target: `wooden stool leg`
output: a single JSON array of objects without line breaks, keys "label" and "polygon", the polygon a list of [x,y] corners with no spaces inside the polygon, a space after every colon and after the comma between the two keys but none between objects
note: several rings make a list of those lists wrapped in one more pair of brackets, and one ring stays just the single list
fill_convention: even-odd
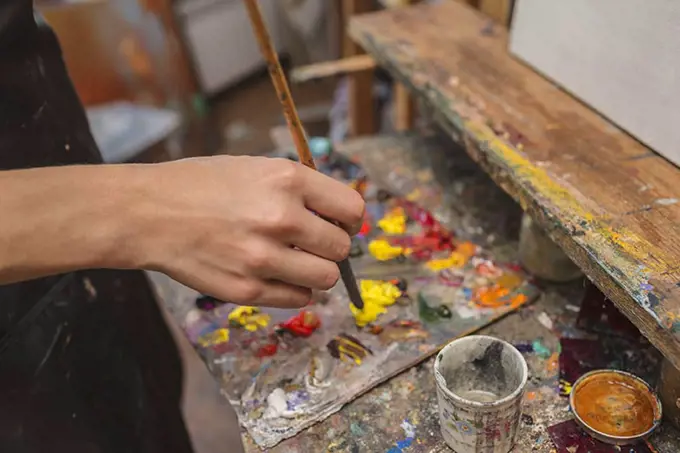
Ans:
[{"label": "wooden stool leg", "polygon": [[659,381],[659,394],[663,408],[663,414],[666,420],[672,424],[676,428],[680,429],[680,371],[673,366],[667,359],[664,359],[661,370],[661,377]]},{"label": "wooden stool leg", "polygon": [[519,260],[526,269],[533,274],[545,280],[556,282],[564,282],[576,279],[583,275],[579,268],[571,261],[561,249],[527,213],[524,212],[521,225],[519,247]]}]

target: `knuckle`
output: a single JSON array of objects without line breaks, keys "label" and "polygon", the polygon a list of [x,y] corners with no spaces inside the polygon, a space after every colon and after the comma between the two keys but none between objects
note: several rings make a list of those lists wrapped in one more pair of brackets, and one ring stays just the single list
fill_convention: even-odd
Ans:
[{"label": "knuckle", "polygon": [[262,297],[263,291],[263,286],[259,282],[255,281],[246,281],[241,282],[237,291],[236,292],[236,296],[239,302],[250,304],[254,303]]},{"label": "knuckle", "polygon": [[275,174],[275,178],[280,188],[288,190],[298,189],[301,183],[301,178],[299,165],[295,162],[285,159],[277,159],[277,165]]},{"label": "knuckle", "polygon": [[266,230],[281,233],[294,233],[298,228],[296,219],[291,210],[286,207],[284,203],[268,210],[263,219],[263,226]]},{"label": "knuckle", "polygon": [[255,245],[250,247],[246,260],[246,265],[249,270],[258,273],[267,269],[271,266],[272,260],[271,253],[266,246],[262,245]]},{"label": "knuckle", "polygon": [[319,283],[319,289],[324,290],[328,290],[334,287],[338,281],[340,277],[339,269],[335,263],[329,263],[326,270],[325,268],[320,274]]}]

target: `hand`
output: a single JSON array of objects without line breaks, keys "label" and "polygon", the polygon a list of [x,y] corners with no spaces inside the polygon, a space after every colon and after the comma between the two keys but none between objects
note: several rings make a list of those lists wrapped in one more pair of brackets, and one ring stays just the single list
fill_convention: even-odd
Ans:
[{"label": "hand", "polygon": [[[347,257],[351,246],[350,234],[357,233],[363,219],[364,201],[358,193],[344,184],[289,160],[258,157],[233,157],[224,156],[185,160],[155,165],[152,170],[154,187],[145,194],[147,215],[138,232],[139,266],[161,271],[173,278],[201,292],[228,301],[245,304],[284,307],[301,307],[308,303],[312,289],[326,290],[334,286],[340,276],[336,262]],[[339,222],[339,227],[315,215],[312,211]]]}]

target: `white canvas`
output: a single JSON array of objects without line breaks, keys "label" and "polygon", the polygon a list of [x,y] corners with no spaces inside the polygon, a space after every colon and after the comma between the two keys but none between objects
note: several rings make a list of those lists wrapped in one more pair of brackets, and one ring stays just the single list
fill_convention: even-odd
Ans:
[{"label": "white canvas", "polygon": [[657,152],[680,166],[680,0],[518,0],[514,11],[510,43],[511,52],[595,109]]}]

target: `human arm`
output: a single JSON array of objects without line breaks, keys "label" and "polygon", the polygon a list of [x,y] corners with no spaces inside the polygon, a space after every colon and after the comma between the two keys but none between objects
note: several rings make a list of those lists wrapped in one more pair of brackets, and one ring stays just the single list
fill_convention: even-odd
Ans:
[{"label": "human arm", "polygon": [[344,230],[314,215],[311,210],[347,225],[359,225],[363,215],[363,201],[358,194],[341,183],[288,160],[223,156],[149,165],[118,165],[59,167],[0,172],[0,282],[6,283],[85,268],[147,269],[160,271],[197,290],[225,300],[256,305],[301,306],[308,301],[310,289],[329,289],[339,278],[336,262],[345,257],[350,249],[350,237]]}]

